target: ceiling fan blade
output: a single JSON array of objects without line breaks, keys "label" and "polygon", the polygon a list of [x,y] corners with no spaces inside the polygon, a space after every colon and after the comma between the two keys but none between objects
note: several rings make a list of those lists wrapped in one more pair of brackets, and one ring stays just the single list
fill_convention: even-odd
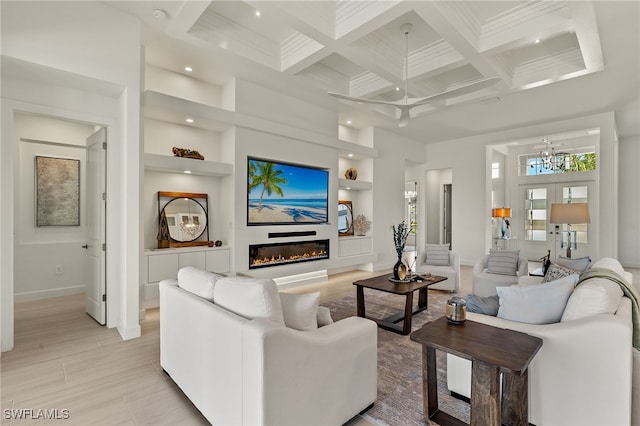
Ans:
[{"label": "ceiling fan blade", "polygon": [[399,107],[400,111],[400,115],[398,127],[406,127],[408,124],[410,120],[410,107],[408,106],[401,106]]},{"label": "ceiling fan blade", "polygon": [[456,97],[486,88],[494,85],[502,79],[498,77],[493,77],[485,79],[461,87],[426,97],[417,99],[409,103],[410,107],[421,105]]},{"label": "ceiling fan blade", "polygon": [[378,100],[363,98],[353,97],[346,95],[341,94],[332,92],[328,92],[329,95],[339,99],[360,103],[387,105],[397,106],[396,103]]}]

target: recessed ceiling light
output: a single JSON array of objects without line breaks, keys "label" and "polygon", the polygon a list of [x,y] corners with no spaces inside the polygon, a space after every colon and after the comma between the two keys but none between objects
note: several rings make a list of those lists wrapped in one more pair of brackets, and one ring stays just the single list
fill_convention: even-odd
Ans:
[{"label": "recessed ceiling light", "polygon": [[354,157],[354,154],[350,153],[349,152],[348,157]]},{"label": "recessed ceiling light", "polygon": [[348,190],[351,190],[351,187],[347,187],[344,189]]},{"label": "recessed ceiling light", "polygon": [[396,87],[395,91],[396,89],[396,91],[400,91],[400,87]]},{"label": "recessed ceiling light", "polygon": [[536,39],[535,42],[537,45],[540,41],[540,39]]},{"label": "recessed ceiling light", "polygon": [[258,9],[255,13],[256,18],[257,17],[260,17],[261,15],[261,13]]},{"label": "recessed ceiling light", "polygon": [[188,72],[192,72],[193,70],[193,68],[189,66],[185,66],[184,69],[184,70]]},{"label": "recessed ceiling light", "polygon": [[190,174],[193,173],[189,170],[185,170],[184,173],[186,174]]},{"label": "recessed ceiling light", "polygon": [[194,119],[192,118],[187,118],[184,120],[188,123],[194,123]]},{"label": "recessed ceiling light", "polygon": [[352,121],[351,120],[347,120],[346,124],[347,123],[348,124],[352,124]]}]

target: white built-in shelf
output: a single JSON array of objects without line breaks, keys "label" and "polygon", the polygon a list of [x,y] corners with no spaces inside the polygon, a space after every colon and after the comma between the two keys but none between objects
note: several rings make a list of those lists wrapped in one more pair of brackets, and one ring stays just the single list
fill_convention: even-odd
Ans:
[{"label": "white built-in shelf", "polygon": [[193,175],[215,176],[225,176],[233,174],[233,165],[228,163],[224,163],[205,160],[201,160],[179,157],[145,153],[144,156],[144,164],[145,170],[153,171],[179,173],[184,173],[189,170]]},{"label": "white built-in shelf", "polygon": [[222,132],[234,126],[236,118],[234,112],[213,106],[200,103],[180,98],[152,90],[145,90],[144,95],[144,116],[150,118],[162,121],[185,125],[185,117],[191,117],[196,121],[191,126],[217,132]]},{"label": "white built-in shelf", "polygon": [[372,182],[357,180],[350,180],[342,178],[339,178],[339,189],[347,189],[355,191],[372,190]]},{"label": "white built-in shelf", "polygon": [[378,157],[378,149],[342,140],[339,140],[339,148],[338,155],[343,158],[353,159],[376,158]]}]

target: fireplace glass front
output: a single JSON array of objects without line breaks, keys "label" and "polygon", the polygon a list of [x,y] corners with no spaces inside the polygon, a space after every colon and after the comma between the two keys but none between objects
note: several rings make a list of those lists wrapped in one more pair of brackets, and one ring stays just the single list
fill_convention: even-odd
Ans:
[{"label": "fireplace glass front", "polygon": [[249,247],[249,269],[259,268],[317,260],[329,258],[329,239],[322,240],[291,242],[251,245]]}]

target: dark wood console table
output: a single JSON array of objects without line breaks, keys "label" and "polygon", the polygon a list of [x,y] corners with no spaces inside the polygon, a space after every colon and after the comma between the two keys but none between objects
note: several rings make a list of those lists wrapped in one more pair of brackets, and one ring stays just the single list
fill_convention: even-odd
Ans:
[{"label": "dark wood console table", "polygon": [[[355,281],[353,284],[357,287],[357,315],[361,317],[366,317],[364,294],[364,288],[366,288],[399,295],[404,295],[406,298],[404,311],[393,315],[383,319],[369,318],[377,323],[379,327],[383,328],[390,331],[404,335],[408,335],[411,331],[412,315],[427,309],[428,299],[428,286],[445,280],[448,278],[439,276],[420,277],[417,281],[406,282],[393,282],[389,280],[389,275],[383,275],[362,280]],[[417,289],[419,292],[418,307],[413,311],[413,294]],[[402,321],[402,325],[396,324]]]},{"label": "dark wood console table", "polygon": [[[528,425],[528,365],[541,347],[543,343],[541,339],[523,333],[491,326],[467,320],[463,325],[450,324],[444,316],[411,333],[411,339],[423,345],[423,413],[426,421],[432,420],[441,425],[460,425],[465,423],[438,409],[436,365],[436,349],[467,359],[472,361],[471,396],[471,425],[499,426],[503,424],[518,425]],[[502,391],[502,402],[500,398],[500,372],[503,372]]]}]

